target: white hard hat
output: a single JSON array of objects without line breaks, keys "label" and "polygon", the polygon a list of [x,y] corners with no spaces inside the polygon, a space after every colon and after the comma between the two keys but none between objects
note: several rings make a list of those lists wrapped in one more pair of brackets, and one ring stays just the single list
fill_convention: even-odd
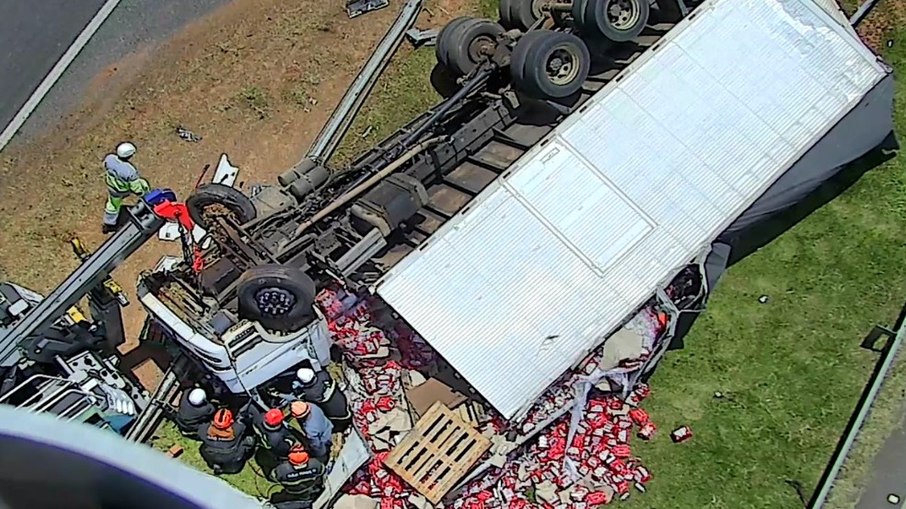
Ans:
[{"label": "white hard hat", "polygon": [[313,369],[307,368],[299,368],[296,373],[296,376],[303,384],[307,384],[311,382],[315,379],[315,373]]},{"label": "white hard hat", "polygon": [[136,153],[136,146],[130,142],[125,142],[119,144],[116,149],[116,153],[119,158],[123,159],[127,159]]},{"label": "white hard hat", "polygon": [[204,390],[200,388],[194,388],[189,392],[188,399],[189,403],[195,406],[199,406],[206,402],[207,396]]}]

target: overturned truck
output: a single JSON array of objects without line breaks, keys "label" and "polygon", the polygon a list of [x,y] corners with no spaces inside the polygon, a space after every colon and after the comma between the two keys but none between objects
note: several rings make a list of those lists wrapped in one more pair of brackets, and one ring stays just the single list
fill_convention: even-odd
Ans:
[{"label": "overturned truck", "polygon": [[880,145],[892,133],[892,71],[860,41],[838,8],[816,0],[709,0],[692,7],[669,0],[595,0],[548,2],[502,1],[500,22],[459,17],[440,31],[436,48],[438,63],[430,79],[445,99],[344,168],[330,168],[325,161],[306,159],[280,176],[277,185],[255,187],[249,195],[215,184],[200,187],[187,203],[193,219],[205,228],[212,243],[191,261],[165,264],[141,277],[140,299],[154,320],[232,393],[253,393],[300,363],[321,371],[330,361],[330,338],[325,318],[314,302],[319,290],[340,284],[350,293],[369,292],[378,296],[429,343],[490,407],[512,423],[524,418],[544,391],[648,305],[665,313],[667,331],[622,381],[625,392],[652,369],[668,347],[683,316],[699,312],[736,246],[776,213],[797,204],[846,165]]}]

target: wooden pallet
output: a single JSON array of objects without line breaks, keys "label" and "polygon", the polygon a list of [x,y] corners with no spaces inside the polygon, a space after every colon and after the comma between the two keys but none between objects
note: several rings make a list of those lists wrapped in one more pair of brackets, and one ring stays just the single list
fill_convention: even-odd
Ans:
[{"label": "wooden pallet", "polygon": [[443,404],[438,402],[425,412],[414,427],[392,451],[390,455],[384,460],[385,464],[431,502],[435,504],[467,474],[473,466],[490,447],[490,441],[469,425]]}]

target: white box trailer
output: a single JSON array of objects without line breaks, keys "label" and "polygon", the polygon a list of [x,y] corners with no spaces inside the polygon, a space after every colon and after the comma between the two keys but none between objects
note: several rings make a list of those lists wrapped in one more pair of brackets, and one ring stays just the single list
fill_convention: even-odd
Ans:
[{"label": "white box trailer", "polygon": [[843,19],[814,0],[712,0],[702,5],[521,158],[424,243],[392,268],[375,287],[375,291],[412,326],[490,403],[506,418],[520,417],[553,381],[597,346],[693,259],[705,252],[724,232],[744,229],[770,213],[795,203],[846,164],[878,145],[891,131],[892,72],[857,37]]}]

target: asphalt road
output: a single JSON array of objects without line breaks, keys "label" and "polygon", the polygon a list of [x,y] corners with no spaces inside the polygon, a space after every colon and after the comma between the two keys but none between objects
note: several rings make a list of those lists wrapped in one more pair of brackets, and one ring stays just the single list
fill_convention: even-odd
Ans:
[{"label": "asphalt road", "polygon": [[[8,146],[20,143],[51,127],[78,104],[89,82],[108,66],[137,51],[152,48],[167,40],[187,24],[230,2],[232,0],[122,0],[64,73]],[[4,128],[59,58],[103,4],[105,0],[0,0],[0,132]]]},{"label": "asphalt road", "polygon": [[0,99],[0,131],[9,123],[47,74],[102,6],[105,0],[3,0],[0,4]]},{"label": "asphalt road", "polygon": [[[870,477],[856,509],[900,509],[906,507],[906,428],[901,426],[890,435],[874,459]],[[887,500],[890,494],[895,496],[897,501],[893,503]]]}]

